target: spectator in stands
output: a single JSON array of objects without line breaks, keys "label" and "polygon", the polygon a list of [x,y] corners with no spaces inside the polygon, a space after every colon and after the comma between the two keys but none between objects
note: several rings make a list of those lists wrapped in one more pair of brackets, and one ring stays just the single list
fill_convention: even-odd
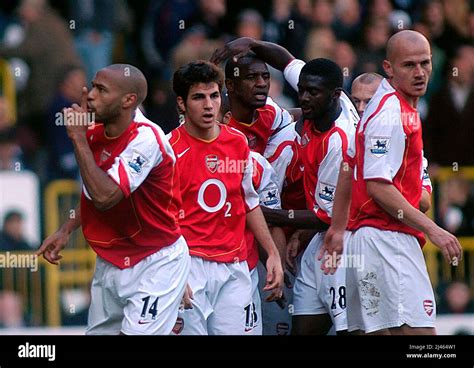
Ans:
[{"label": "spectator in stands", "polygon": [[236,33],[237,37],[249,37],[257,40],[261,40],[264,30],[265,24],[263,18],[256,10],[250,9],[244,9],[238,16],[236,29]]},{"label": "spectator in stands", "polygon": [[442,296],[437,308],[437,312],[440,314],[459,314],[474,313],[474,300],[472,297],[469,286],[465,282],[461,281],[454,281],[447,286]]},{"label": "spectator in stands", "polygon": [[341,41],[336,43],[334,51],[334,61],[342,68],[344,78],[343,83],[343,88],[346,92],[351,90],[352,82],[355,76],[355,71],[357,63],[357,57],[352,47],[349,43],[344,41]]},{"label": "spectator in stands", "polygon": [[24,219],[22,213],[16,210],[12,210],[7,212],[4,218],[2,230],[0,232],[0,251],[12,251],[27,250],[31,250],[31,248],[24,238],[23,221]]},{"label": "spectator in stands", "polygon": [[474,192],[469,181],[460,177],[454,177],[442,184],[439,202],[439,217],[444,227],[449,231],[458,236],[474,236]]},{"label": "spectator in stands", "polygon": [[57,124],[57,117],[63,108],[71,106],[74,103],[80,103],[82,88],[87,84],[86,75],[83,69],[74,65],[69,65],[64,67],[62,71],[59,72],[58,83],[55,96],[52,104],[49,110],[46,129],[50,143],[48,146],[49,150],[51,171],[51,177],[58,178],[69,178],[74,179],[78,178],[79,172],[74,153],[74,148],[67,134],[65,125]]},{"label": "spectator in stands", "polygon": [[152,121],[159,125],[163,130],[165,134],[167,134],[179,126],[179,118],[177,110],[175,94],[170,89],[169,82],[165,81],[157,77],[151,80],[150,87],[150,92],[149,96],[145,102],[145,115]]},{"label": "spectator in stands", "polygon": [[0,170],[14,170],[19,171],[24,167],[23,164],[22,151],[19,145],[17,144],[16,133],[15,129],[11,127],[8,127],[0,130]]},{"label": "spectator in stands", "polygon": [[22,0],[19,9],[19,13],[25,27],[25,36],[23,41],[18,47],[0,47],[0,57],[18,57],[24,59],[30,67],[30,77],[23,98],[19,100],[19,120],[28,122],[33,131],[37,132],[44,138],[44,131],[40,132],[48,107],[52,101],[55,89],[55,76],[57,72],[63,65],[72,64],[79,64],[79,59],[75,51],[70,31],[65,21],[48,6],[47,0]]},{"label": "spectator in stands", "polygon": [[382,75],[386,75],[382,67],[385,56],[385,49],[390,33],[390,25],[388,20],[383,18],[373,18],[366,23],[363,30],[363,34],[362,47],[357,50],[358,66],[358,72],[355,74],[360,74],[366,72],[375,72]]},{"label": "spectator in stands", "polygon": [[474,110],[474,47],[470,45],[465,45],[458,48],[454,56],[449,61],[449,66],[446,72],[447,80],[441,88],[433,97],[430,102],[428,115],[423,128],[425,152],[430,161],[444,166],[451,166],[456,163],[460,165],[474,166],[473,122]]},{"label": "spectator in stands", "polygon": [[307,40],[305,47],[305,60],[311,60],[317,58],[324,58],[333,59],[334,55],[334,46],[337,41],[333,32],[331,28],[325,27],[327,28],[314,28],[310,31],[308,35]]},{"label": "spectator in stands", "polygon": [[[0,252],[10,252],[26,250],[31,250],[31,248],[25,240],[23,233],[23,216],[20,211],[12,210],[7,212],[4,218],[2,230],[0,232]],[[0,327],[18,327],[23,325],[23,309],[21,296],[17,293],[10,290],[6,290],[2,280],[0,277]]]},{"label": "spectator in stands", "polygon": [[361,14],[359,2],[358,0],[337,0],[335,4],[335,13],[336,19],[332,26],[338,40],[345,41],[354,44],[356,41],[361,29]]},{"label": "spectator in stands", "polygon": [[[116,32],[124,27],[128,20],[119,16],[124,13],[128,13],[125,2],[121,0],[69,0],[69,9],[70,19],[75,21],[73,31],[76,49],[81,58],[86,70],[87,80],[92,80],[96,71],[112,63],[113,49],[115,41]],[[126,11],[121,11],[124,7]]]}]

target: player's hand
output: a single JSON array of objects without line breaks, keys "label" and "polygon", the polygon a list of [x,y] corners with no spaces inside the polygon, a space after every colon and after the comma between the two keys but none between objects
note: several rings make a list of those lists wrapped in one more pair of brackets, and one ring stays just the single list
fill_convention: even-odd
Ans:
[{"label": "player's hand", "polygon": [[299,250],[301,246],[300,233],[301,235],[302,230],[296,230],[292,235],[290,239],[287,244],[286,261],[287,269],[294,275],[296,275],[297,270],[296,263],[296,258],[298,254]]},{"label": "player's hand", "polygon": [[455,236],[438,226],[435,226],[427,235],[433,244],[439,248],[443,254],[446,261],[456,267],[462,259],[462,248],[458,240]]},{"label": "player's hand", "polygon": [[326,232],[323,243],[318,256],[318,260],[321,261],[321,270],[326,274],[333,274],[336,272],[340,257],[343,251],[343,247],[344,231],[336,231],[330,226]]},{"label": "player's hand", "polygon": [[191,288],[189,284],[187,282],[185,289],[184,294],[182,298],[181,305],[184,309],[191,309],[193,308],[192,303],[193,297],[193,293]]},{"label": "player's hand", "polygon": [[280,258],[278,254],[275,254],[268,257],[266,263],[267,275],[266,280],[266,284],[263,289],[265,291],[271,291],[265,300],[269,302],[279,299],[283,296],[283,286],[284,280],[283,271]]},{"label": "player's hand", "polygon": [[251,49],[251,47],[255,40],[249,37],[242,37],[230,42],[226,43],[222,48],[216,49],[209,61],[217,65],[231,57],[236,61],[240,58],[246,55]]},{"label": "player's hand", "polygon": [[42,255],[49,263],[53,264],[58,265],[61,258],[60,251],[65,248],[69,240],[70,234],[60,229],[56,232],[44,240],[39,249],[34,254],[38,256]]},{"label": "player's hand", "polygon": [[87,87],[83,87],[82,92],[81,101],[81,105],[74,104],[69,108],[63,109],[63,116],[67,132],[70,139],[74,139],[80,136],[85,136],[88,129],[92,121],[91,120],[88,111],[88,107],[87,103],[88,93]]}]

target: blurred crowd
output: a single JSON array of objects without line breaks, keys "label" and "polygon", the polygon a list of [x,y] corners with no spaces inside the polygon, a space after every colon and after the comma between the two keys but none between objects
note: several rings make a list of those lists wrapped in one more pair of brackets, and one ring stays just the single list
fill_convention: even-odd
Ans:
[{"label": "blurred crowd", "polygon": [[[169,131],[177,125],[178,119],[174,98],[169,86],[172,73],[178,66],[196,59],[207,59],[218,46],[236,37],[246,36],[278,43],[290,50],[296,57],[306,60],[321,57],[333,59],[343,68],[345,79],[344,84],[347,90],[355,77],[364,72],[377,72],[381,74],[386,42],[391,34],[401,29],[414,29],[423,33],[432,44],[434,70],[428,93],[420,105],[420,112],[425,123],[425,153],[432,164],[450,165],[454,162],[464,165],[474,165],[474,145],[469,143],[474,105],[473,95],[474,51],[472,40],[474,29],[473,1],[465,0],[275,0],[266,2],[213,0],[158,0],[138,2],[122,0],[5,0],[0,6],[0,57],[9,61],[18,93],[17,107],[18,115],[14,131],[5,119],[8,104],[0,96],[0,169],[14,169],[16,164],[34,170],[44,184],[54,178],[77,178],[77,170],[71,145],[63,129],[56,124],[57,113],[80,98],[80,86],[90,82],[96,70],[114,62],[130,62],[144,70],[149,81],[149,95],[144,107],[148,116]],[[271,95],[284,107],[296,105],[295,96],[284,83],[280,73],[274,72]]]}]

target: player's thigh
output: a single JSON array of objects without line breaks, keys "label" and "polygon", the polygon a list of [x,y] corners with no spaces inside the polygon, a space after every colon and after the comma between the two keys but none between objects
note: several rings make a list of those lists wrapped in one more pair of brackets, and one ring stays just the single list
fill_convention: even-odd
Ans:
[{"label": "player's thigh", "polygon": [[254,318],[253,323],[253,328],[249,333],[253,335],[262,335],[263,331],[262,307],[261,303],[261,299],[259,289],[259,274],[256,266],[254,269],[250,271],[250,274],[252,286],[252,301],[253,305],[254,313],[252,314]]},{"label": "player's thigh", "polygon": [[328,313],[316,315],[294,315],[292,318],[292,328],[291,335],[327,335],[332,325],[332,320]]},{"label": "player's thigh", "polygon": [[[421,250],[416,238],[410,235],[391,231],[387,231],[366,227],[356,231],[353,237],[354,249],[359,253],[364,266],[352,269],[352,274],[356,274],[355,285],[357,289],[359,306],[357,313],[353,313],[352,299],[349,299],[348,318],[349,330],[360,328],[367,333],[401,326],[407,324],[412,327],[434,327],[434,297]],[[348,277],[347,284],[348,290],[351,286]]]},{"label": "player's thigh", "polygon": [[322,238],[320,234],[316,234],[313,238],[306,249],[301,260],[301,264],[295,282],[293,290],[293,316],[300,315],[317,315],[327,313],[326,309],[319,296],[319,292],[318,288],[319,280],[317,280],[316,267],[319,267],[319,261],[317,261],[317,250],[321,243]]},{"label": "player's thigh", "polygon": [[190,258],[186,242],[182,236],[173,244],[164,248],[144,259],[132,268],[121,271],[120,281],[117,285],[121,296],[125,300],[124,317],[122,328],[123,334],[144,335],[169,335],[176,322],[182,298],[188,278],[190,266]]},{"label": "player's thigh", "polygon": [[259,275],[259,286],[262,314],[263,335],[288,335],[291,330],[291,315],[294,309],[293,300],[293,287],[296,277],[286,271],[286,276],[290,284],[289,287],[285,285],[283,290],[284,300],[268,302],[265,299],[269,292],[264,290],[266,275],[266,270],[262,263],[258,262],[257,268]]},{"label": "player's thigh", "polygon": [[114,284],[114,279],[117,275],[118,269],[113,266],[99,257],[96,258],[96,266],[91,286],[91,304],[89,310],[87,327],[86,332],[87,335],[117,335],[120,333],[123,316],[123,304],[116,292]]},{"label": "player's thigh", "polygon": [[401,323],[406,325],[407,332],[410,333],[410,328],[414,328],[427,329],[428,332],[435,327],[436,311],[436,304],[433,289],[431,284],[422,250],[416,238],[410,235],[401,233],[397,233],[398,244],[401,244],[399,249],[401,266],[399,270],[399,280],[402,299],[399,308]]},{"label": "player's thigh", "polygon": [[192,305],[192,309],[179,309],[178,318],[172,333],[178,335],[208,335],[208,330],[207,326],[209,317],[213,312],[213,308],[209,300],[207,292],[208,280],[208,268],[204,265],[208,262],[199,257],[191,256],[191,262],[190,271],[188,279],[188,283],[193,293]]},{"label": "player's thigh", "polygon": [[253,322],[255,319],[255,312],[252,301],[252,284],[248,267],[246,262],[240,262],[224,265],[227,271],[223,269],[223,272],[230,272],[231,276],[222,285],[214,301],[214,312],[209,319],[208,327],[210,335],[249,335],[253,328]]},{"label": "player's thigh", "polygon": [[[348,257],[347,252],[347,244],[351,234],[350,232],[346,232],[344,238],[344,250],[339,265],[334,274],[324,274],[323,270],[321,270],[320,263],[315,267],[315,278],[317,281],[317,288],[319,297],[331,318],[335,327],[336,331],[343,331],[347,329],[347,299],[348,299],[346,283],[346,272],[347,268],[357,266],[357,262],[354,262],[352,257]],[[315,250],[318,255],[322,242],[321,240],[320,246]]]}]

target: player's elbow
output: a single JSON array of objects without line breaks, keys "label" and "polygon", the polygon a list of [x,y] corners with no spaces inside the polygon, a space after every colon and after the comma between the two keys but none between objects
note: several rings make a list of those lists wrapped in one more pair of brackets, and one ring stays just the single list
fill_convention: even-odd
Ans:
[{"label": "player's elbow", "polygon": [[419,210],[424,213],[426,213],[431,207],[431,198],[429,193],[424,190],[423,190],[421,199],[419,205]]},{"label": "player's elbow", "polygon": [[367,181],[366,184],[367,195],[375,200],[377,200],[378,197],[380,193],[378,183],[373,181]]},{"label": "player's elbow", "polygon": [[113,207],[113,204],[109,203],[111,202],[107,200],[93,200],[94,207],[98,210],[102,212],[106,211]]}]

